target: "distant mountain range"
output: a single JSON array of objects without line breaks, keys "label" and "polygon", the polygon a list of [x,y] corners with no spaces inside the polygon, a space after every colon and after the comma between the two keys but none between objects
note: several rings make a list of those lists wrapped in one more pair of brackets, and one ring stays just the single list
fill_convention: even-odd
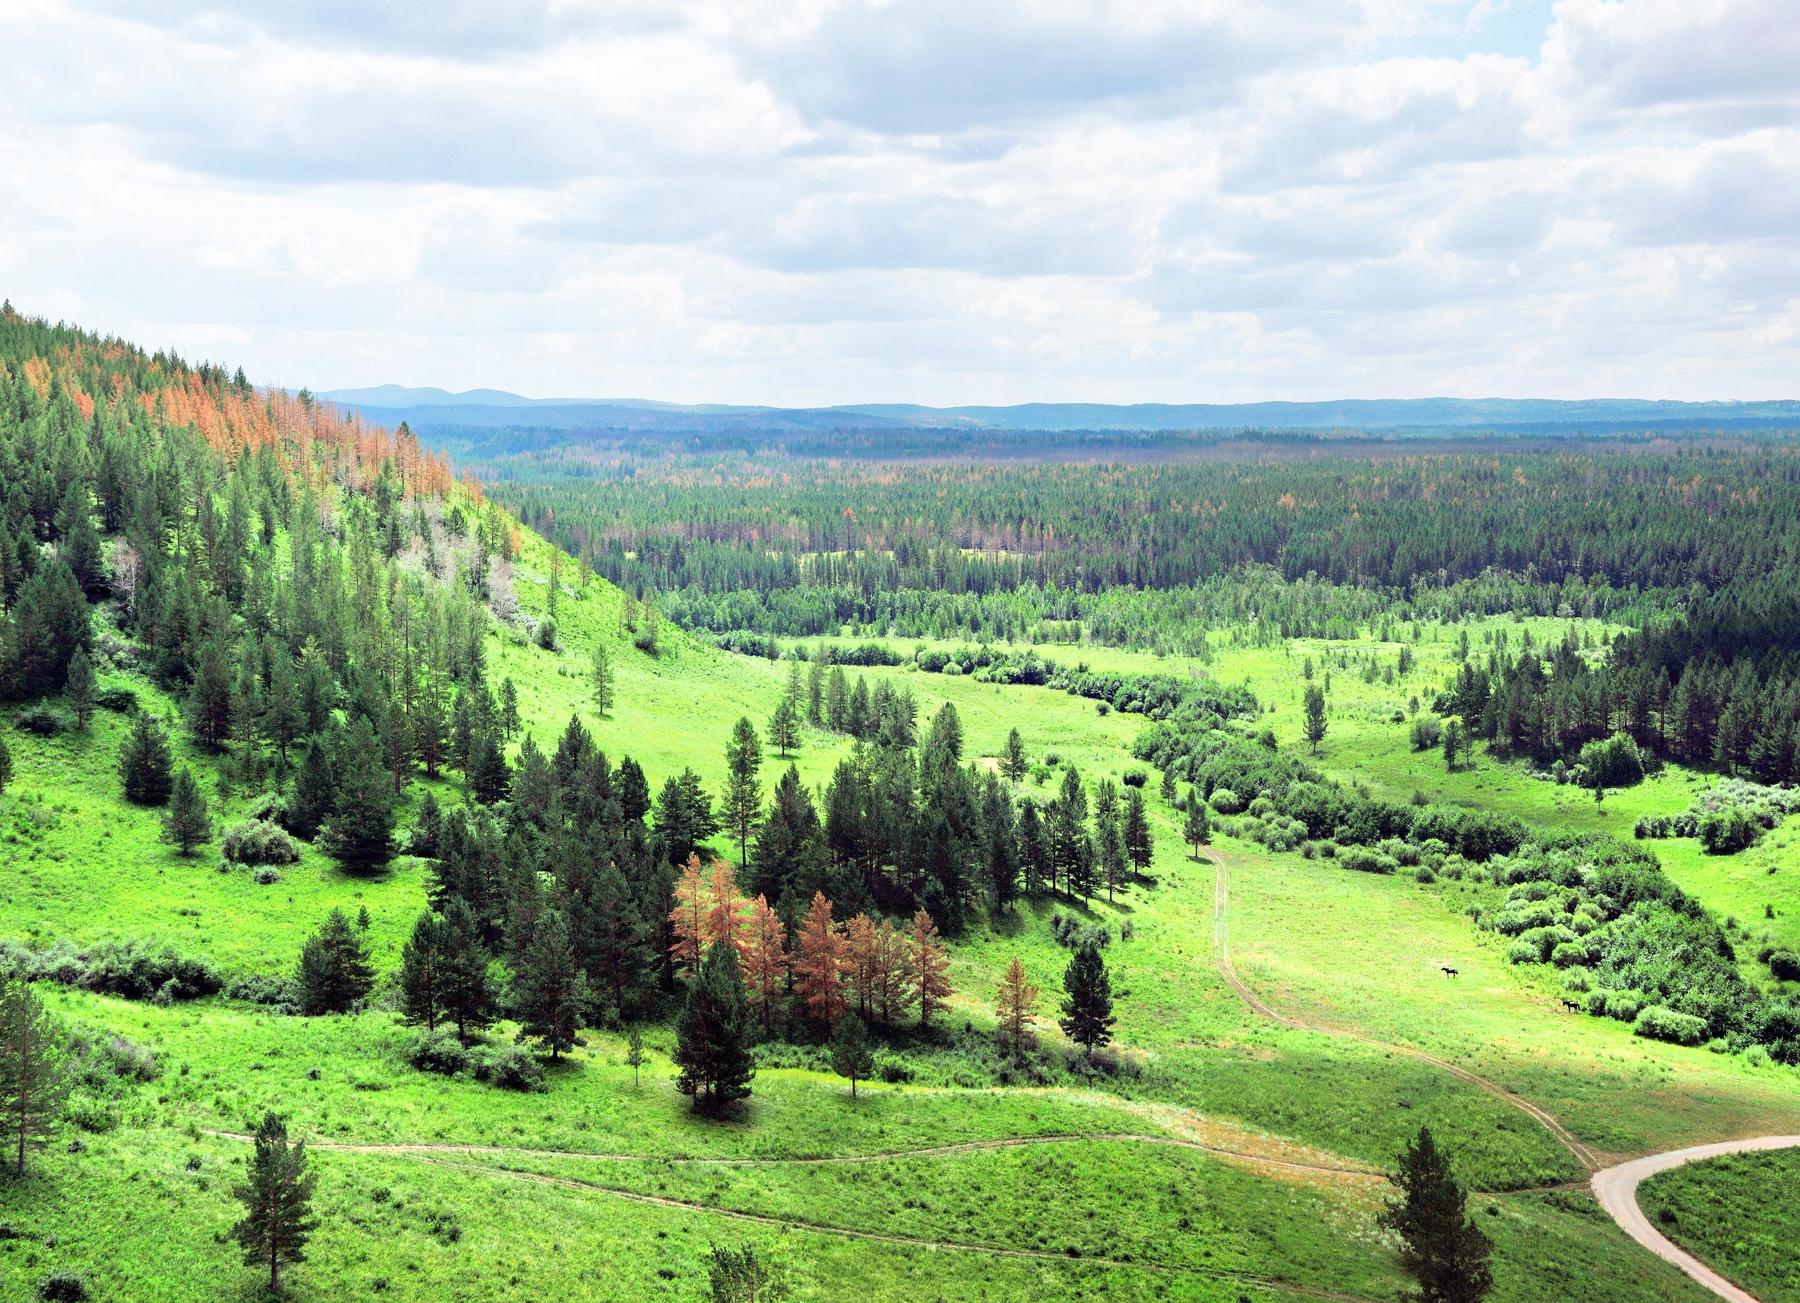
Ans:
[{"label": "distant mountain range", "polygon": [[1144,404],[1032,403],[1009,406],[934,407],[912,404],[864,404],[814,408],[670,403],[636,399],[528,398],[502,390],[480,389],[454,393],[442,389],[385,386],[327,391],[317,396],[388,424],[404,420],[423,430],[509,429],[600,433],[606,431],[718,434],[736,431],[902,430],[1183,432],[1232,430],[1604,433],[1627,431],[1800,429],[1800,401],[1712,402],[1624,399],[1565,400],[1421,398],[1219,404]]}]

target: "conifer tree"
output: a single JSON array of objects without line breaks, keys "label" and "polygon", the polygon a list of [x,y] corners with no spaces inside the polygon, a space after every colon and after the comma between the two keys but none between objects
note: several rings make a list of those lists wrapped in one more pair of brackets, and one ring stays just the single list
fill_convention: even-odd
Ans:
[{"label": "conifer tree", "polygon": [[64,685],[65,699],[79,729],[85,730],[90,722],[95,704],[95,678],[92,662],[86,650],[78,648],[71,657]]},{"label": "conifer tree", "polygon": [[770,743],[775,746],[781,758],[786,758],[791,751],[797,748],[799,735],[798,719],[795,704],[791,698],[785,697],[777,704],[768,724],[768,735]]},{"label": "conifer tree", "polygon": [[1142,876],[1149,868],[1153,860],[1154,842],[1142,790],[1136,787],[1126,788],[1123,838],[1127,854],[1136,872]]},{"label": "conifer tree", "polygon": [[639,1083],[639,1072],[646,1059],[641,1029],[636,1023],[629,1028],[627,1043],[627,1053],[625,1061],[633,1070],[633,1082],[635,1088]]},{"label": "conifer tree", "polygon": [[1070,1039],[1083,1046],[1091,1059],[1094,1050],[1110,1041],[1110,1030],[1115,1021],[1113,1014],[1110,981],[1099,948],[1090,942],[1078,947],[1065,972],[1063,981],[1065,990],[1060,1025]]},{"label": "conifer tree", "polygon": [[822,727],[824,723],[824,686],[825,674],[822,654],[815,652],[808,669],[806,720],[814,728]]},{"label": "conifer tree", "polygon": [[707,952],[698,977],[690,988],[678,1023],[675,1062],[679,1067],[678,1090],[693,1098],[695,1110],[720,1117],[732,1102],[750,1096],[754,1067],[749,1043],[748,1010],[735,947],[715,944]]},{"label": "conifer tree", "polygon": [[1027,797],[1020,805],[1017,823],[1017,841],[1026,894],[1035,897],[1043,893],[1047,882],[1053,882],[1054,867],[1037,804]]},{"label": "conifer tree", "polygon": [[159,806],[167,803],[173,786],[173,761],[166,734],[156,719],[147,712],[140,710],[121,749],[120,770],[126,799],[140,805]]},{"label": "conifer tree", "polygon": [[479,925],[468,902],[458,897],[448,901],[444,907],[440,937],[442,970],[441,993],[444,1015],[456,1025],[459,1037],[466,1042],[473,1033],[487,1026],[493,1021],[498,996],[490,970],[490,955],[481,935]]},{"label": "conifer tree", "polygon": [[1205,802],[1196,794],[1190,794],[1184,820],[1184,839],[1192,848],[1192,856],[1197,862],[1200,857],[1200,849],[1210,838],[1210,823]]},{"label": "conifer tree", "polygon": [[1022,1058],[1031,1036],[1040,989],[1027,980],[1020,960],[1015,955],[999,985],[995,1008],[996,1023],[1002,1047],[1009,1047],[1015,1058]]},{"label": "conifer tree", "polygon": [[368,720],[359,718],[346,730],[340,752],[337,799],[321,835],[320,846],[349,872],[366,871],[385,866],[394,856],[395,788],[382,751]]},{"label": "conifer tree", "polygon": [[614,679],[613,670],[604,644],[597,643],[594,651],[592,665],[592,683],[596,713],[604,719],[610,714],[614,700]]},{"label": "conifer tree", "polygon": [[725,799],[725,823],[740,846],[740,863],[748,865],[748,840],[760,816],[761,798],[757,781],[761,763],[760,745],[754,727],[745,716],[738,721],[726,750],[727,784]]},{"label": "conifer tree", "polygon": [[939,938],[938,931],[929,913],[921,908],[914,912],[906,957],[906,970],[913,997],[918,1002],[920,1028],[928,1028],[933,1014],[953,992],[947,976],[949,964],[947,950]]},{"label": "conifer tree", "polygon": [[1453,1177],[1447,1157],[1436,1145],[1429,1129],[1421,1126],[1418,1137],[1402,1150],[1398,1171],[1389,1176],[1398,1193],[1379,1221],[1399,1235],[1401,1268],[1418,1284],[1410,1297],[1420,1303],[1480,1303],[1493,1288],[1490,1266],[1492,1242],[1466,1215],[1466,1193]]},{"label": "conifer tree", "polygon": [[233,1189],[234,1196],[244,1204],[245,1215],[230,1231],[244,1250],[247,1266],[268,1266],[270,1293],[280,1292],[280,1265],[303,1262],[305,1245],[320,1224],[310,1206],[317,1178],[309,1172],[303,1141],[288,1142],[286,1127],[271,1111],[259,1125],[245,1183]]},{"label": "conifer tree", "polygon": [[550,1049],[552,1060],[573,1047],[589,997],[586,978],[577,966],[566,920],[558,910],[550,909],[539,918],[515,984],[514,1000],[522,1037],[531,1036]]},{"label": "conifer tree", "polygon": [[302,1012],[308,1016],[349,1012],[368,995],[373,986],[374,972],[364,941],[340,909],[333,908],[320,930],[304,943],[299,963],[296,981]]},{"label": "conifer tree", "polygon": [[214,635],[202,644],[194,662],[194,676],[187,700],[187,716],[194,739],[209,749],[217,750],[225,744],[231,733],[233,705],[229,654],[221,636]]},{"label": "conifer tree", "polygon": [[697,854],[691,853],[673,889],[673,903],[668,916],[671,938],[670,951],[675,969],[690,975],[698,972],[703,957],[709,890]]},{"label": "conifer tree", "polygon": [[749,999],[753,1009],[762,1021],[765,1033],[772,1030],[775,1010],[789,970],[789,957],[785,948],[785,928],[780,918],[769,905],[765,896],[759,894],[752,903],[744,952],[744,972]]},{"label": "conifer tree", "polygon": [[832,1059],[834,1072],[850,1081],[853,1103],[856,1099],[858,1082],[868,1078],[874,1068],[874,1056],[862,1018],[852,1011],[840,1019],[832,1044]]},{"label": "conifer tree", "polygon": [[703,941],[707,946],[723,943],[738,949],[741,957],[745,943],[743,932],[745,920],[743,913],[746,903],[739,889],[736,872],[729,863],[721,859],[714,862],[709,875],[708,906],[703,925]]},{"label": "conifer tree", "polygon": [[195,848],[212,837],[212,826],[206,801],[188,768],[184,766],[176,773],[168,809],[163,821],[163,839],[176,847],[182,856],[190,856]]},{"label": "conifer tree", "polygon": [[337,805],[337,781],[325,740],[315,735],[308,743],[285,809],[285,826],[297,836],[310,840],[316,836]]},{"label": "conifer tree", "polygon": [[1161,799],[1166,805],[1173,806],[1177,798],[1177,782],[1172,764],[1171,766],[1162,770],[1159,790]]},{"label": "conifer tree", "polygon": [[502,739],[509,741],[519,733],[521,725],[517,690],[512,679],[508,677],[503,680],[499,694],[498,725]]},{"label": "conifer tree", "polygon": [[832,921],[832,903],[820,892],[816,892],[798,933],[794,960],[795,994],[808,1017],[831,1028],[845,1012],[846,1001],[842,986],[842,976],[845,965],[845,942],[840,929]]},{"label": "conifer tree", "polygon": [[46,1144],[62,1111],[69,1081],[60,1048],[61,1030],[24,978],[0,975],[0,1127],[4,1128],[4,1150],[16,1176],[24,1177],[28,1149]]},{"label": "conifer tree", "polygon": [[1014,783],[1021,782],[1027,774],[1029,766],[1024,744],[1018,728],[1012,728],[1008,735],[1002,760],[1002,768],[1007,778]]},{"label": "conifer tree", "polygon": [[427,911],[421,914],[409,939],[402,947],[400,976],[401,1020],[408,1025],[422,1026],[431,1032],[444,1016],[447,976],[445,926],[438,917]]}]

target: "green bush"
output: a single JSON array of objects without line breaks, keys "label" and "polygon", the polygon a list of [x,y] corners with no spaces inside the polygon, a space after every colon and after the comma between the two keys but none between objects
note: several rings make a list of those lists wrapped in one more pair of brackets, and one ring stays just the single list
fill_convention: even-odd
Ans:
[{"label": "green bush", "polygon": [[547,1089],[542,1066],[536,1056],[517,1044],[478,1047],[468,1056],[476,1080],[502,1088],[526,1092],[540,1092]]},{"label": "green bush", "polygon": [[1234,815],[1244,810],[1246,804],[1236,792],[1228,788],[1218,788],[1212,792],[1208,802],[1216,813],[1226,815]]},{"label": "green bush", "polygon": [[1680,1045],[1691,1046],[1702,1044],[1707,1038],[1708,1028],[1704,1019],[1677,1011],[1661,1005],[1650,1005],[1641,1010],[1634,1021],[1633,1030],[1636,1035]]},{"label": "green bush", "polygon": [[408,1060],[416,1069],[447,1075],[454,1075],[465,1070],[469,1065],[470,1053],[450,1027],[440,1027],[434,1031],[423,1033],[409,1052]]},{"label": "green bush", "polygon": [[294,864],[300,860],[300,848],[289,834],[273,823],[255,819],[237,823],[224,834],[221,851],[226,860],[249,866]]},{"label": "green bush", "polygon": [[1711,811],[1699,817],[1698,836],[1708,854],[1729,854],[1745,849],[1755,841],[1760,830],[1756,819],[1743,808],[1734,806],[1726,809]]}]

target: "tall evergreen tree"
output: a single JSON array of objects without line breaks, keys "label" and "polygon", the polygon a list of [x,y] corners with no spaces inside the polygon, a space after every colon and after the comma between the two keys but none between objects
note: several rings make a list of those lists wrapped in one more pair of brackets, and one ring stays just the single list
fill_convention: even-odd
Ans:
[{"label": "tall evergreen tree", "polygon": [[795,704],[791,698],[785,697],[776,706],[768,724],[768,738],[780,757],[786,758],[791,751],[797,748],[799,736],[799,723]]},{"label": "tall evergreen tree", "polygon": [[1211,833],[1206,803],[1195,794],[1191,794],[1185,811],[1183,832],[1184,840],[1191,846],[1193,859],[1199,860],[1201,847],[1209,841]]},{"label": "tall evergreen tree", "polygon": [[139,711],[134,719],[132,728],[121,749],[119,762],[125,797],[136,804],[158,806],[168,801],[173,785],[173,761],[167,737],[159,722],[146,711]]},{"label": "tall evergreen tree", "polygon": [[614,674],[604,643],[597,643],[594,651],[592,665],[592,683],[596,713],[602,718],[609,717],[614,701]]},{"label": "tall evergreen tree", "polygon": [[1418,1285],[1410,1296],[1417,1303],[1480,1303],[1493,1288],[1490,1266],[1492,1242],[1467,1216],[1465,1192],[1452,1175],[1448,1158],[1436,1145],[1429,1129],[1422,1126],[1417,1139],[1408,1143],[1400,1156],[1398,1171],[1389,1177],[1399,1193],[1380,1218],[1382,1224],[1399,1235],[1401,1267]]},{"label": "tall evergreen tree", "polygon": [[206,801],[188,768],[184,765],[175,776],[169,806],[163,821],[163,839],[176,847],[181,855],[189,857],[197,846],[209,840],[212,835],[212,826]]},{"label": "tall evergreen tree", "polygon": [[1090,1057],[1097,1048],[1110,1040],[1110,1030],[1116,1020],[1113,1014],[1110,981],[1099,947],[1091,943],[1084,943],[1076,951],[1065,971],[1063,982],[1065,991],[1060,1026],[1070,1039],[1084,1047]]},{"label": "tall evergreen tree", "polygon": [[756,732],[748,717],[738,720],[726,749],[727,785],[725,796],[725,823],[740,846],[740,862],[747,866],[749,841],[761,812],[761,796],[757,780],[761,764],[761,752]]},{"label": "tall evergreen tree", "polygon": [[270,1111],[258,1128],[245,1183],[232,1191],[245,1208],[245,1215],[230,1232],[244,1250],[246,1265],[269,1268],[269,1292],[279,1292],[281,1265],[304,1262],[306,1244],[320,1224],[311,1207],[317,1178],[309,1171],[303,1140],[289,1143],[284,1123]]},{"label": "tall evergreen tree", "polygon": [[327,743],[323,737],[315,736],[309,741],[285,808],[284,825],[297,836],[309,840],[315,837],[336,808],[338,786]]},{"label": "tall evergreen tree", "polygon": [[862,1018],[852,1011],[840,1020],[831,1045],[833,1067],[837,1075],[847,1078],[851,1084],[853,1103],[856,1098],[858,1082],[868,1078],[874,1068],[874,1056]]},{"label": "tall evergreen tree", "polygon": [[1308,683],[1304,695],[1304,714],[1303,735],[1309,743],[1314,755],[1318,753],[1320,742],[1327,732],[1326,705],[1323,690],[1316,684]]},{"label": "tall evergreen tree", "polygon": [[367,719],[359,718],[346,730],[339,750],[337,799],[320,837],[320,847],[351,872],[369,871],[384,866],[393,858],[396,794],[384,753]]},{"label": "tall evergreen tree", "polygon": [[1154,841],[1142,789],[1131,787],[1126,789],[1123,838],[1128,856],[1136,872],[1141,875],[1147,872],[1153,859]]},{"label": "tall evergreen tree", "polygon": [[514,1001],[522,1035],[533,1037],[549,1049],[553,1060],[573,1047],[590,996],[585,976],[578,967],[564,915],[552,908],[539,918],[515,984]]},{"label": "tall evergreen tree", "polygon": [[1002,768],[1007,778],[1014,783],[1021,782],[1027,774],[1029,766],[1024,744],[1019,730],[1015,726],[1008,734],[1002,759]]},{"label": "tall evergreen tree", "polygon": [[749,1097],[755,1069],[750,1050],[749,1014],[735,946],[717,943],[708,950],[697,978],[691,986],[677,1025],[676,1063],[680,1068],[677,1089],[693,1098],[695,1110],[720,1117],[733,1101]]},{"label": "tall evergreen tree", "polygon": [[369,994],[374,982],[374,971],[363,939],[340,909],[333,908],[320,930],[303,944],[296,980],[302,1013],[308,1015],[348,1013]]},{"label": "tall evergreen tree", "polygon": [[28,1149],[46,1144],[61,1114],[69,1082],[61,1049],[61,1029],[23,978],[0,975],[0,1124],[4,1129],[4,1148],[17,1177],[25,1176]]},{"label": "tall evergreen tree", "polygon": [[489,1025],[494,1018],[498,995],[490,972],[490,954],[482,938],[478,922],[467,901],[457,896],[444,905],[440,936],[441,996],[444,1016],[456,1025],[459,1037],[465,1041],[475,1032]]},{"label": "tall evergreen tree", "polygon": [[95,677],[91,659],[85,649],[77,649],[71,657],[64,685],[65,699],[80,729],[85,730],[90,722],[95,704]]},{"label": "tall evergreen tree", "polygon": [[421,914],[410,937],[402,947],[400,977],[401,1015],[404,1023],[434,1030],[445,1014],[447,974],[445,926],[438,917],[427,911]]}]

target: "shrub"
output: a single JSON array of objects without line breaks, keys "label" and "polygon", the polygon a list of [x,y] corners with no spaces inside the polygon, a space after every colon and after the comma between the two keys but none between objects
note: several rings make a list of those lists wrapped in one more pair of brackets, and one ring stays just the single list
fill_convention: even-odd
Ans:
[{"label": "shrub", "polygon": [[259,885],[273,885],[281,880],[281,874],[276,868],[266,866],[256,868],[252,879]]},{"label": "shrub", "polygon": [[281,1012],[292,1013],[297,1010],[297,997],[291,980],[285,977],[268,974],[251,974],[234,979],[225,989],[224,994],[229,998],[268,1007]]},{"label": "shrub", "polygon": [[1122,781],[1125,786],[1141,788],[1147,786],[1148,774],[1143,770],[1134,769],[1123,774]]},{"label": "shrub", "polygon": [[407,1055],[412,1066],[421,1070],[447,1075],[453,1075],[466,1069],[469,1064],[469,1052],[451,1028],[441,1027],[434,1031],[422,1034]]},{"label": "shrub", "polygon": [[547,1089],[541,1064],[535,1056],[521,1046],[509,1044],[479,1048],[469,1056],[475,1077],[480,1081],[502,1088],[527,1092],[539,1092]]},{"label": "shrub", "polygon": [[1550,955],[1550,960],[1557,968],[1568,968],[1587,965],[1590,961],[1587,946],[1579,941],[1563,941],[1556,944]]},{"label": "shrub", "polygon": [[45,1276],[38,1286],[36,1296],[40,1303],[85,1303],[90,1297],[83,1275],[72,1271],[57,1271]]},{"label": "shrub", "polygon": [[39,703],[21,710],[14,721],[20,730],[47,737],[68,731],[72,726],[72,720],[62,712],[43,703]]},{"label": "shrub", "polygon": [[1710,854],[1729,854],[1745,849],[1755,841],[1760,830],[1756,819],[1743,808],[1735,807],[1708,812],[1699,817],[1698,834],[1705,851]]},{"label": "shrub", "polygon": [[96,690],[94,697],[95,706],[118,713],[129,713],[137,708],[137,696],[134,690],[122,685],[103,685]]},{"label": "shrub", "polygon": [[1345,848],[1337,857],[1339,864],[1344,868],[1356,871],[1383,874],[1393,874],[1399,866],[1392,857],[1367,848],[1358,846]]},{"label": "shrub", "polygon": [[299,847],[292,837],[274,823],[253,819],[233,825],[223,837],[222,852],[226,860],[245,865],[283,865],[297,863],[300,858]]},{"label": "shrub", "polygon": [[1767,959],[1768,966],[1775,977],[1785,980],[1800,980],[1800,956],[1789,949],[1771,951]]},{"label": "shrub", "polygon": [[1410,734],[1412,747],[1416,751],[1425,751],[1433,749],[1440,745],[1442,737],[1442,726],[1435,717],[1423,715],[1414,720]]},{"label": "shrub", "polygon": [[1650,1005],[1640,1010],[1633,1024],[1634,1034],[1671,1043],[1690,1046],[1699,1045],[1707,1039],[1707,1025],[1704,1019],[1677,1011],[1661,1005]]},{"label": "shrub", "polygon": [[1227,815],[1232,815],[1242,812],[1245,807],[1245,803],[1236,792],[1228,788],[1218,788],[1212,792],[1208,802],[1216,813]]}]

